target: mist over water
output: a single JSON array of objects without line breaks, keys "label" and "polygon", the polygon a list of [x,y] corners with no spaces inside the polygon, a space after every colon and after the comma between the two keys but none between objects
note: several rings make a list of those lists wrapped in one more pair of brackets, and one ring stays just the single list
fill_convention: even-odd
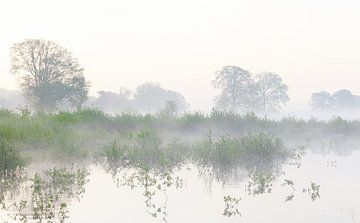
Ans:
[{"label": "mist over water", "polygon": [[54,0],[4,0],[0,8],[0,223],[31,223],[166,222],[171,223],[194,222],[301,222],[352,223],[360,221],[359,177],[360,159],[360,98],[358,53],[360,49],[359,39],[360,3],[354,0],[344,2],[319,0],[315,1],[255,0],[249,1],[185,0],[178,2],[160,0],[146,1]]}]

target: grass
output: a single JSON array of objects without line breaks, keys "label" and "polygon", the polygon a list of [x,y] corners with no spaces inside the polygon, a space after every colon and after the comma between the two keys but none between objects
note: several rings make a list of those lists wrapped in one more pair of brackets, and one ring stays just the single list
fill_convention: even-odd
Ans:
[{"label": "grass", "polygon": [[97,163],[114,176],[120,171],[127,169],[147,169],[165,171],[171,171],[176,168],[193,164],[198,167],[202,176],[214,178],[220,182],[225,182],[230,178],[238,174],[238,171],[244,171],[252,173],[262,172],[271,174],[279,172],[283,163],[288,160],[294,157],[294,152],[288,149],[279,138],[263,133],[245,135],[240,137],[234,137],[226,136],[215,139],[209,134],[204,137],[202,141],[186,144],[175,140],[167,142],[163,142],[154,132],[147,130],[143,130],[130,135],[129,140],[125,142],[113,142],[103,147],[96,157]]},{"label": "grass", "polygon": [[17,150],[13,149],[15,148],[7,142],[6,139],[0,138],[0,172],[1,176],[5,176],[14,172],[26,166],[26,161]]},{"label": "grass", "polygon": [[292,157],[293,152],[287,148],[279,138],[263,133],[258,133],[256,134],[251,134],[239,137],[222,137],[218,140],[214,140],[211,135],[207,135],[203,141],[194,146],[192,153],[192,160],[197,166],[201,167],[204,175],[210,173],[219,181],[224,182],[230,178],[238,175],[245,170],[247,172],[265,172],[272,173],[279,172],[283,163]]},{"label": "grass", "polygon": [[127,140],[121,144],[121,143],[114,141],[104,147],[97,156],[101,161],[101,157],[105,158],[102,163],[109,166],[108,169],[121,167],[131,167],[154,168],[161,168],[165,167],[176,166],[184,161],[188,153],[188,147],[187,145],[176,140],[173,140],[165,143],[154,132],[144,128],[143,130],[130,134]]},{"label": "grass", "polygon": [[[246,189],[249,194],[259,194],[268,193],[276,173],[280,173],[282,164],[288,161],[292,161],[291,165],[299,165],[300,155],[285,145],[285,141],[293,139],[302,139],[340,136],[360,137],[360,122],[337,118],[327,121],[319,121],[313,118],[307,121],[291,117],[275,120],[260,118],[252,113],[244,115],[215,111],[209,114],[191,113],[178,117],[134,114],[123,114],[109,115],[98,109],[85,109],[74,112],[64,111],[54,114],[45,114],[31,115],[25,109],[19,113],[7,110],[0,110],[0,170],[4,173],[19,170],[27,165],[24,155],[31,154],[31,160],[42,160],[44,155],[57,160],[76,161],[80,158],[88,161],[91,157],[108,172],[115,176],[121,171],[130,169],[128,178],[118,178],[117,182],[134,188],[137,184],[144,185],[147,206],[150,214],[159,214],[158,209],[152,199],[154,192],[162,192],[172,185],[181,185],[181,181],[171,175],[177,167],[187,166],[198,166],[199,177],[211,178],[223,183],[234,177],[251,177]],[[76,197],[84,192],[83,185],[87,182],[86,177],[88,173],[80,170],[76,172],[65,169],[53,169],[41,175],[36,175],[31,180],[33,191],[30,202],[37,219],[45,220],[50,212],[66,219],[66,204],[60,200],[61,196]],[[313,184],[306,190],[312,198],[317,196],[318,185]],[[239,202],[231,197],[225,197],[225,202]],[[226,216],[232,212],[225,212]],[[25,209],[27,203],[23,202]],[[0,205],[2,200],[0,195]]]},{"label": "grass", "polygon": [[[209,115],[197,112],[185,114],[179,117],[170,117],[164,118],[156,115],[124,114],[109,115],[98,109],[84,109],[75,112],[63,111],[53,114],[45,114],[31,115],[26,111],[18,112],[7,110],[0,110],[0,137],[12,145],[20,152],[30,152],[34,150],[47,154],[64,157],[87,157],[112,141],[126,142],[130,140],[128,136],[133,132],[140,132],[145,128],[149,133],[141,133],[153,135],[134,135],[131,147],[122,150],[131,150],[133,156],[145,157],[149,161],[159,159],[153,162],[160,162],[167,142],[161,142],[162,149],[158,150],[157,141],[152,137],[156,135],[164,141],[181,136],[182,141],[193,143],[198,143],[203,137],[204,132],[212,131],[214,139],[226,135],[237,137],[249,134],[256,134],[261,133],[273,135],[286,140],[299,139],[320,138],[324,136],[345,136],[360,137],[360,120],[348,121],[337,117],[328,121],[321,121],[314,119],[306,121],[291,117],[275,120],[257,117],[254,113],[243,115],[213,110]],[[234,146],[239,143],[234,138],[225,142],[219,141],[214,147],[225,146],[229,148],[226,152],[233,153]],[[135,144],[144,139],[151,149],[147,150],[133,149],[142,147]],[[167,148],[170,152],[179,155],[176,150]],[[249,140],[249,144],[254,143],[251,138],[245,138],[241,140]],[[175,147],[185,147],[182,145],[171,145]]]}]

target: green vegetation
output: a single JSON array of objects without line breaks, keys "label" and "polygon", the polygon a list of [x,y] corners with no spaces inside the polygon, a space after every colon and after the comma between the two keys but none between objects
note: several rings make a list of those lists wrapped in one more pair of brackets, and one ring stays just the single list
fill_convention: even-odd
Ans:
[{"label": "green vegetation", "polygon": [[25,159],[21,156],[19,152],[15,150],[13,146],[12,146],[7,143],[6,139],[0,138],[0,180],[5,176],[6,176],[22,168],[26,165],[26,163]]},{"label": "green vegetation", "polygon": [[[345,136],[360,137],[360,120],[349,121],[339,118],[328,121],[320,121],[313,119],[306,121],[289,117],[278,120],[257,117],[252,113],[242,115],[229,112],[214,111],[208,115],[200,113],[188,113],[179,117],[173,116],[164,117],[160,115],[121,114],[109,115],[98,109],[84,109],[73,112],[64,111],[53,114],[44,114],[30,115],[28,111],[23,109],[18,113],[7,110],[0,110],[0,137],[20,152],[29,152],[38,151],[42,154],[51,154],[57,157],[89,157],[92,153],[97,151],[105,145],[114,140],[122,143],[132,141],[132,146],[122,146],[121,151],[131,150],[132,156],[141,157],[149,162],[158,162],[165,157],[162,153],[165,149],[167,154],[178,151],[167,147],[185,147],[181,142],[200,142],[203,138],[204,133],[211,131],[214,138],[218,138],[225,135],[236,137],[261,133],[278,137],[287,141],[294,139],[303,143],[307,140],[316,139],[326,136]],[[224,146],[229,147],[226,153],[239,152],[230,150],[238,143],[250,145],[260,143],[250,137],[242,139],[248,142],[238,142],[233,139],[224,142],[220,140],[218,146]],[[174,138],[178,138],[178,144],[165,146]],[[140,150],[141,146],[147,147],[147,150]],[[164,148],[159,149],[159,143]],[[136,133],[129,138],[129,134]],[[146,144],[141,145],[141,141]]]},{"label": "green vegetation", "polygon": [[67,201],[73,198],[80,199],[85,191],[84,187],[87,182],[88,171],[85,169],[76,169],[78,170],[64,168],[60,169],[56,169],[54,168],[41,174],[37,173],[31,178],[27,180],[26,184],[30,184],[29,189],[30,190],[23,199],[8,204],[4,202],[2,204],[2,210],[7,210],[13,220],[25,223],[30,221],[35,222],[64,223],[69,216],[69,212],[67,208]]},{"label": "green vegetation", "polygon": [[[24,222],[31,219],[40,222],[65,222],[69,215],[66,202],[74,198],[80,198],[84,191],[88,173],[86,170],[78,170],[46,166],[51,170],[24,175],[23,171],[29,163],[23,157],[29,157],[29,161],[44,160],[48,159],[67,163],[71,161],[87,165],[95,164],[110,174],[117,186],[143,190],[145,207],[150,216],[167,220],[167,190],[171,188],[181,188],[185,183],[177,174],[178,169],[195,167],[201,179],[210,184],[215,181],[224,185],[234,179],[246,179],[245,192],[249,195],[259,195],[271,193],[273,184],[277,178],[282,176],[282,167],[285,163],[300,168],[300,161],[305,151],[304,147],[292,147],[286,143],[293,137],[306,141],[309,135],[320,136],[358,136],[359,122],[337,118],[327,122],[312,120],[307,121],[290,118],[274,120],[260,118],[251,113],[243,115],[220,111],[214,111],[208,115],[197,113],[186,114],[180,117],[173,115],[143,115],[125,114],[109,115],[98,109],[84,109],[73,112],[64,111],[52,114],[40,114],[32,115],[24,108],[18,113],[6,110],[0,111],[0,167],[3,173],[14,173],[1,176],[0,181],[0,206],[19,221]],[[228,217],[241,214],[237,208],[240,201],[239,197],[224,196],[225,208],[223,215]],[[11,193],[22,187],[30,187],[30,194],[24,199],[10,203]],[[304,188],[303,193],[309,194],[313,201],[319,198],[319,185],[311,184],[309,188]],[[294,199],[294,191],[286,197],[287,202]],[[293,181],[286,179],[286,186],[293,188]]]}]

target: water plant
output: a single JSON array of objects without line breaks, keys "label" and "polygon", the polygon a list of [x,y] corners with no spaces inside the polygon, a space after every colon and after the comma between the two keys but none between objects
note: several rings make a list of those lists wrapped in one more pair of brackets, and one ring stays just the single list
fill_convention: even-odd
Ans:
[{"label": "water plant", "polygon": [[85,191],[84,187],[87,182],[88,171],[85,169],[65,169],[67,168],[58,169],[54,168],[41,174],[37,173],[31,178],[27,184],[31,192],[25,198],[7,205],[4,202],[4,208],[13,219],[25,223],[30,221],[40,223],[44,222],[53,223],[64,223],[69,216],[69,212],[67,208],[67,200],[74,198],[80,199]]}]

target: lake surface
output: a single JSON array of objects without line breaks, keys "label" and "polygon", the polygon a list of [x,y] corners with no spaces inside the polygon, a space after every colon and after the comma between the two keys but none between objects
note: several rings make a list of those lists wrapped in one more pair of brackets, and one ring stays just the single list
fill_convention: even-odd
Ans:
[{"label": "lake surface", "polygon": [[[354,151],[344,156],[336,155],[332,153],[325,154],[308,152],[300,160],[283,162],[277,170],[266,173],[258,173],[239,168],[231,170],[231,174],[206,167],[201,167],[190,163],[175,167],[168,171],[160,171],[127,167],[122,168],[107,166],[91,163],[84,165],[88,173],[85,183],[79,187],[74,186],[68,187],[76,191],[70,196],[60,195],[59,199],[68,205],[67,216],[63,221],[73,223],[84,222],[88,223],[111,222],[169,222],[173,223],[196,222],[218,223],[223,222],[318,222],[360,222],[360,152]],[[8,205],[28,199],[30,193],[34,195],[33,189],[29,180],[23,180],[19,186],[7,191],[4,200]],[[26,174],[31,176],[35,173],[43,171],[51,164],[47,163],[38,163],[27,167]],[[1,212],[1,222],[23,222],[20,220],[13,221],[13,217],[16,212],[13,207]],[[29,217],[34,213],[24,211]],[[73,195],[80,191],[79,196]]]}]

